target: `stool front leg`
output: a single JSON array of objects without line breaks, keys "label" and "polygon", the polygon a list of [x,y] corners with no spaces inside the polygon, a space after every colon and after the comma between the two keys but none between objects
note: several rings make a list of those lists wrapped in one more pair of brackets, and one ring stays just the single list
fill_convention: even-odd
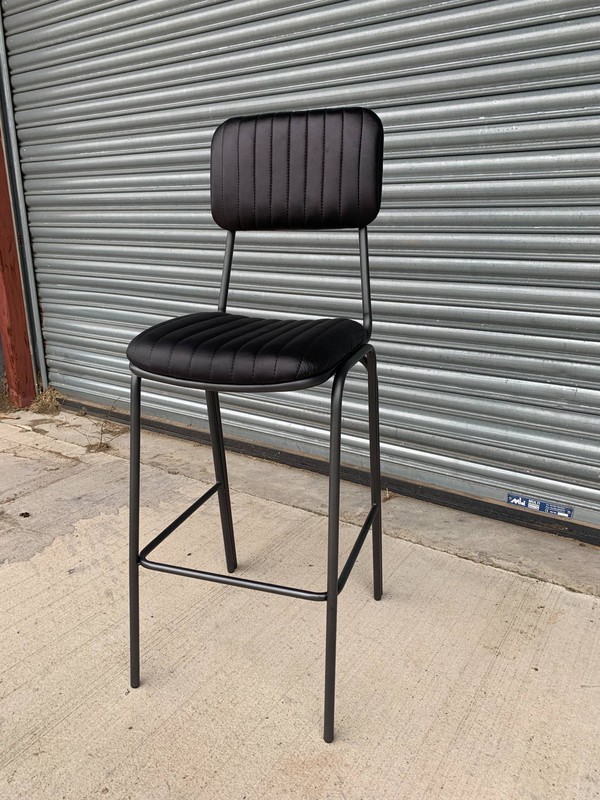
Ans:
[{"label": "stool front leg", "polygon": [[330,425],[329,486],[328,528],[327,577],[326,645],[324,723],[324,740],[329,743],[333,741],[334,733],[336,654],[338,583],[340,488],[341,428],[342,398],[346,372],[336,374],[332,391]]},{"label": "stool front leg", "polygon": [[139,603],[139,514],[140,492],[140,425],[141,379],[137,376],[132,374],[131,381],[130,404],[130,476],[129,499],[129,603],[130,625],[130,682],[132,688],[137,688],[140,683]]}]

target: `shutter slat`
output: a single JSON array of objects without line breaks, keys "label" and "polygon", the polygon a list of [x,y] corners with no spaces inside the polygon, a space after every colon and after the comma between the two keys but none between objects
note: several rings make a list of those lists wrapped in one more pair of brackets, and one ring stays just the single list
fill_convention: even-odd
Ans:
[{"label": "shutter slat", "polygon": [[[213,224],[209,214],[208,171],[210,139],[217,124],[230,115],[350,104],[371,106],[381,115],[386,131],[383,210],[371,230],[374,332],[380,355],[383,469],[387,474],[502,502],[510,490],[574,506],[576,520],[599,524],[600,278],[599,21],[596,2],[585,0],[531,0],[476,3],[463,0],[350,0],[344,3],[237,0],[230,2],[143,0],[139,2],[4,0],[3,10],[26,200],[51,382],[67,396],[127,407],[126,342],[145,326],[174,315],[216,307],[224,233]],[[231,309],[268,316],[360,315],[356,234],[343,232],[281,233],[266,231],[239,235],[232,279]],[[291,396],[222,397],[224,420],[228,435],[320,456],[327,454],[327,389],[321,388]],[[347,463],[368,464],[364,374],[349,375],[343,448]],[[194,392],[149,382],[144,400],[149,413],[206,427],[206,413]]]}]

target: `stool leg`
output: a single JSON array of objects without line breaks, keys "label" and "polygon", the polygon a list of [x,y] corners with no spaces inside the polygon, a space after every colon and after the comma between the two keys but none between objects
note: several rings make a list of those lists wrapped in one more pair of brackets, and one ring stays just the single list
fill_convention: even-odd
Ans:
[{"label": "stool leg", "polygon": [[132,688],[137,688],[140,683],[139,603],[139,513],[140,491],[140,423],[141,381],[137,375],[132,375],[131,382],[130,405],[130,494],[129,517],[129,602],[130,624],[130,682]]},{"label": "stool leg", "polygon": [[328,527],[326,639],[324,724],[324,740],[329,743],[333,741],[334,735],[335,687],[338,589],[339,527],[340,492],[341,423],[342,399],[345,374],[338,374],[335,378],[332,391],[330,431]]},{"label": "stool leg", "polygon": [[235,571],[237,564],[229,488],[219,401],[217,392],[206,391],[206,397],[214,466],[216,479],[219,483],[218,495],[227,569],[230,574]]},{"label": "stool leg", "polygon": [[383,587],[382,552],[382,509],[380,467],[379,401],[378,394],[377,364],[375,351],[373,350],[366,356],[366,365],[368,373],[369,430],[370,446],[370,465],[371,497],[372,505],[378,505],[379,510],[374,520],[372,529],[374,596],[375,600],[381,600]]}]

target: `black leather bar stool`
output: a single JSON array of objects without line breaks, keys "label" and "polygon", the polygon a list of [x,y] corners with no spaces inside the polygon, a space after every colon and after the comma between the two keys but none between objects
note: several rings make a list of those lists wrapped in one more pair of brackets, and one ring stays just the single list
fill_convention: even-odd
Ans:
[{"label": "black leather bar stool", "polygon": [[[162,322],[137,335],[127,349],[131,372],[130,577],[131,686],[139,687],[139,567],[215,582],[327,603],[324,736],[327,743],[333,740],[337,609],[338,599],[368,533],[372,531],[375,600],[382,597],[382,555],[378,393],[375,350],[369,342],[372,326],[367,235],[367,225],[377,216],[381,200],[383,131],[379,118],[367,108],[340,108],[233,118],[219,125],[213,137],[211,153],[211,208],[214,221],[227,231],[219,305],[215,313],[195,313]],[[327,585],[325,591],[317,592],[235,577],[237,563],[218,392],[290,391],[322,384],[332,378],[330,432]],[[236,232],[243,230],[341,229],[358,228],[362,298],[362,324],[347,318],[303,320],[271,319],[227,313],[226,307]],[[139,542],[140,409],[141,383],[143,378],[205,390],[216,478],[213,486],[140,551]],[[347,561],[340,572],[338,562],[341,423],[342,396],[347,372],[359,362],[368,370],[371,508]],[[150,553],[216,492],[219,500],[227,574],[218,574],[149,560]]]}]

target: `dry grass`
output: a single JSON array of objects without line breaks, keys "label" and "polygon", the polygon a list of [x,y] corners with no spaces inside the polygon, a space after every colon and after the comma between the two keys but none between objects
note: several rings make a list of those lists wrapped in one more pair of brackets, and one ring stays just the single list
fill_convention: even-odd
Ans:
[{"label": "dry grass", "polygon": [[3,376],[0,381],[0,414],[9,414],[15,411],[15,407],[11,404],[8,393],[8,388],[7,381],[5,376]]},{"label": "dry grass", "polygon": [[88,440],[88,444],[86,447],[86,452],[102,452],[110,449],[112,439],[116,438],[127,430],[126,426],[113,421],[111,416],[119,399],[116,399],[100,421],[97,433],[98,441],[91,441],[87,434],[84,434]]},{"label": "dry grass", "polygon": [[52,416],[60,413],[60,395],[58,391],[52,387],[50,387],[39,394],[30,406],[28,410],[33,411],[31,412]]}]

